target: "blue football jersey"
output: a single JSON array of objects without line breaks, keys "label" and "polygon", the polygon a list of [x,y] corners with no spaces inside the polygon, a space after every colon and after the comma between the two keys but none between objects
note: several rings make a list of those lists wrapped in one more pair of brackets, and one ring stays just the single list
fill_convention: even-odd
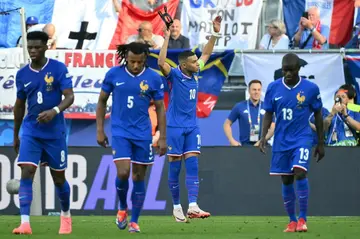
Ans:
[{"label": "blue football jersey", "polygon": [[112,111],[111,116],[112,132],[112,136],[119,136],[131,139],[144,140],[148,140],[152,139],[151,126],[148,110],[151,100],[162,100],[164,96],[164,86],[161,78],[159,74],[149,68],[144,68],[143,72],[135,76],[129,72],[125,66],[116,66],[109,70],[106,75],[101,89],[108,94],[112,93]]},{"label": "blue football jersey", "polygon": [[196,114],[198,94],[198,74],[195,74],[191,77],[187,76],[181,72],[180,67],[176,68],[171,68],[170,74],[167,77],[171,84],[171,89],[168,109],[167,112],[167,126],[174,127],[192,127],[197,126],[197,119]]},{"label": "blue football jersey", "polygon": [[309,118],[312,112],[318,111],[322,109],[322,103],[319,89],[317,85],[305,79],[301,79],[298,84],[291,88],[286,85],[284,79],[271,82],[267,89],[264,102],[264,107],[265,111],[275,113],[276,120],[274,137],[273,152],[285,151],[302,146],[312,145],[312,131],[309,124]]},{"label": "blue football jersey", "polygon": [[27,100],[27,114],[24,119],[22,126],[22,134],[44,139],[57,139],[63,137],[65,134],[65,121],[63,113],[62,111],[54,117],[53,120],[47,123],[39,123],[36,119],[41,112],[51,109],[54,107],[59,105],[62,100],[62,92],[63,90],[72,88],[72,79],[65,65],[59,61],[47,58],[47,62],[41,70],[35,70],[31,68],[30,64],[26,65],[18,71],[16,76],[17,98],[23,100]]}]

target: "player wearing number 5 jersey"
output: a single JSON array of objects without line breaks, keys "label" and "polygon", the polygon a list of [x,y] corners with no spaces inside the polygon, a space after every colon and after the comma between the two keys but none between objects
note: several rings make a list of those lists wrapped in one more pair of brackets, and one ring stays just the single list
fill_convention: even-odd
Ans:
[{"label": "player wearing number 5 jersey", "polygon": [[[281,175],[283,184],[282,187],[282,192],[285,208],[290,218],[290,222],[284,232],[293,232],[297,231],[302,232],[307,231],[306,219],[308,202],[308,183],[307,174],[309,167],[311,155],[312,137],[312,132],[308,120],[313,111],[314,112],[316,129],[318,138],[318,143],[315,150],[315,156],[318,155],[318,162],[324,155],[324,145],[322,111],[322,103],[319,89],[317,85],[305,79],[300,78],[298,74],[300,67],[298,56],[292,53],[283,56],[282,65],[282,69],[284,74],[284,78],[270,83],[267,89],[264,102],[264,108],[266,112],[264,118],[262,137],[260,143],[260,149],[263,153],[266,142],[265,137],[271,124],[273,112],[276,118],[272,158],[270,172],[271,175]],[[298,219],[295,212],[296,196],[293,184],[295,178],[300,211]]]},{"label": "player wearing number 5 jersey", "polygon": [[166,122],[163,98],[164,95],[163,90],[164,86],[161,77],[156,72],[145,66],[146,60],[149,53],[149,46],[141,43],[134,42],[127,45],[120,45],[118,48],[118,54],[120,59],[125,59],[125,63],[120,66],[114,67],[108,71],[105,77],[99,97],[96,115],[97,121],[97,141],[101,146],[106,147],[108,140],[104,132],[104,121],[106,105],[108,98],[112,93],[112,103],[111,124],[113,159],[117,169],[117,176],[115,180],[115,185],[120,202],[120,207],[117,214],[116,224],[120,230],[126,229],[128,216],[127,195],[129,186],[130,164],[132,162],[132,169],[133,189],[131,198],[132,202],[132,215],[129,226],[129,232],[140,232],[140,228],[138,224],[138,220],[145,198],[145,184],[144,180],[146,173],[147,166],[153,164],[155,156],[152,151],[152,129],[148,111],[151,100],[153,100],[156,107],[158,123],[161,137],[158,142],[160,149],[160,155],[164,155],[166,151]]},{"label": "player wearing number 5 jersey", "polygon": [[[16,76],[17,97],[14,109],[14,149],[19,153],[18,164],[21,168],[21,176],[19,194],[21,225],[13,230],[13,234],[32,234],[29,217],[30,213],[30,208],[33,196],[32,191],[32,182],[39,162],[45,163],[49,165],[51,174],[55,185],[57,194],[60,200],[61,210],[61,222],[59,234],[67,234],[71,233],[72,229],[70,213],[70,188],[68,183],[65,178],[65,170],[67,166],[67,152],[65,123],[64,116],[62,112],[72,104],[74,100],[74,96],[72,88],[72,77],[70,76],[66,67],[63,63],[45,57],[45,52],[47,48],[48,35],[43,32],[31,32],[27,34],[28,46],[28,51],[32,62],[19,70]],[[26,100],[28,107],[27,114],[24,119]],[[22,135],[19,139],[19,131],[22,124]]]},{"label": "player wearing number 5 jersey", "polygon": [[201,141],[199,128],[197,122],[196,111],[198,84],[198,74],[208,60],[212,52],[219,30],[220,32],[221,17],[217,17],[213,22],[213,28],[214,32],[204,49],[200,59],[191,51],[185,51],[179,54],[179,66],[176,68],[171,68],[169,64],[165,62],[170,35],[169,30],[165,31],[165,40],[160,52],[158,64],[161,71],[171,84],[171,88],[170,101],[167,113],[167,138],[169,165],[168,183],[172,196],[174,208],[173,215],[177,222],[187,222],[180,203],[179,175],[181,168],[182,157],[185,157],[186,177],[186,184],[188,191],[189,208],[187,214],[189,218],[206,218],[210,216],[210,213],[201,210],[197,204],[197,200],[199,188],[198,169],[198,156],[200,153]]}]

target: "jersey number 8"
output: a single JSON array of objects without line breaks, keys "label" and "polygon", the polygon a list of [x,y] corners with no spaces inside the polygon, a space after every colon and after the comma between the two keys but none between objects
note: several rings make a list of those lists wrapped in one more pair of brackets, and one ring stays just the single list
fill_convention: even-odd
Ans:
[{"label": "jersey number 8", "polygon": [[43,102],[43,97],[42,92],[39,91],[37,94],[37,102],[38,104],[42,104]]}]

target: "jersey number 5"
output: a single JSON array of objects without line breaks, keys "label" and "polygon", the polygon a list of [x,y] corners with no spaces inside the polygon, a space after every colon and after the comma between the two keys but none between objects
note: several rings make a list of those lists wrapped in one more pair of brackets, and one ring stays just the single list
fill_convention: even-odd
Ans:
[{"label": "jersey number 5", "polygon": [[283,120],[292,120],[293,117],[293,113],[292,109],[287,108],[283,108],[282,110],[283,114]]},{"label": "jersey number 5", "polygon": [[133,99],[134,101],[134,96],[128,96],[127,102],[127,106],[129,109],[133,107],[134,104]]}]

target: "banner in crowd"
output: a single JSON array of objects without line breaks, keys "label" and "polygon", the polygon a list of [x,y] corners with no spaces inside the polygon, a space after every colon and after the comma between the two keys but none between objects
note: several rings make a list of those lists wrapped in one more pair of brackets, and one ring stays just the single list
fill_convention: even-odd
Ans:
[{"label": "banner in crowd", "polygon": [[[141,21],[150,21],[153,25],[153,33],[163,35],[163,23],[157,12],[167,6],[169,14],[173,17],[179,4],[179,0],[170,0],[165,3],[159,4],[165,1],[156,2],[152,5],[146,1],[122,0],[105,0],[87,1],[86,3],[82,0],[72,0],[50,1],[38,0],[26,1],[14,0],[0,5],[0,11],[6,11],[17,8],[20,6],[25,7],[26,17],[33,16],[38,18],[40,24],[44,24],[51,23],[55,25],[57,42],[57,48],[95,50],[100,50],[115,49],[116,45],[124,43],[129,36],[133,34],[138,34],[137,30]],[[0,48],[4,48],[15,47],[18,39],[21,34],[20,14],[15,10],[8,15],[1,15],[0,22]]]},{"label": "banner in crowd", "polygon": [[354,53],[352,54],[350,53],[346,55],[345,58],[348,68],[350,71],[352,78],[352,85],[355,87],[357,95],[356,100],[357,98],[357,102],[354,103],[360,104],[360,61],[360,54],[358,53]]},{"label": "banner in crowd", "polygon": [[338,45],[344,46],[350,39],[352,30],[354,15],[354,0],[283,0],[283,6],[284,18],[287,29],[287,34],[291,37],[293,37],[299,24],[300,19],[302,15],[308,8],[313,6],[317,7],[320,11],[320,15],[321,25],[330,28],[330,36],[324,36],[328,39],[328,43]]},{"label": "banner in crowd", "polygon": [[[118,65],[118,61],[116,52],[107,50],[103,51],[59,50],[47,51],[47,56],[58,60],[65,63],[72,77],[75,96],[75,101],[73,105],[65,111],[66,118],[77,119],[95,119],[96,115],[96,106],[101,87],[102,82],[107,71],[112,67]],[[234,51],[225,51],[225,52],[213,54],[199,76],[199,88],[197,113],[198,117],[207,117],[214,107],[223,84],[228,75],[228,71],[232,62],[234,55]],[[0,119],[13,119],[13,109],[16,97],[15,77],[22,61],[22,49],[18,48],[0,50],[0,93],[1,97],[0,102]],[[155,70],[160,73],[157,63],[158,55],[158,51],[152,53],[148,59],[148,65]],[[168,58],[174,68],[176,67],[178,54],[182,51],[178,50],[170,50],[168,54]],[[110,96],[106,111],[108,117],[110,115],[112,104]],[[197,51],[198,56],[202,54]],[[163,82],[166,83],[165,77]]]},{"label": "banner in crowd", "polygon": [[[345,83],[345,80],[343,66],[343,57],[339,54],[317,54],[305,53],[303,54],[299,54],[299,57],[308,63],[300,69],[300,75],[314,82],[319,86],[324,107],[330,110],[334,104],[334,94],[339,87]],[[243,54],[243,64],[245,80],[248,84],[252,79],[257,79],[261,81],[263,85],[262,90],[262,99],[264,98],[267,87],[275,78],[275,71],[280,70],[282,59],[285,54],[279,54]]]},{"label": "banner in crowd", "polygon": [[221,31],[222,37],[217,40],[215,48],[220,49],[254,49],[256,44],[258,24],[263,2],[262,0],[227,0],[229,1],[213,0],[200,1],[192,0],[183,1],[181,17],[182,25],[182,34],[190,39],[190,45],[193,47],[199,44],[205,44],[211,35],[212,22],[218,14],[223,20],[221,26]]}]

